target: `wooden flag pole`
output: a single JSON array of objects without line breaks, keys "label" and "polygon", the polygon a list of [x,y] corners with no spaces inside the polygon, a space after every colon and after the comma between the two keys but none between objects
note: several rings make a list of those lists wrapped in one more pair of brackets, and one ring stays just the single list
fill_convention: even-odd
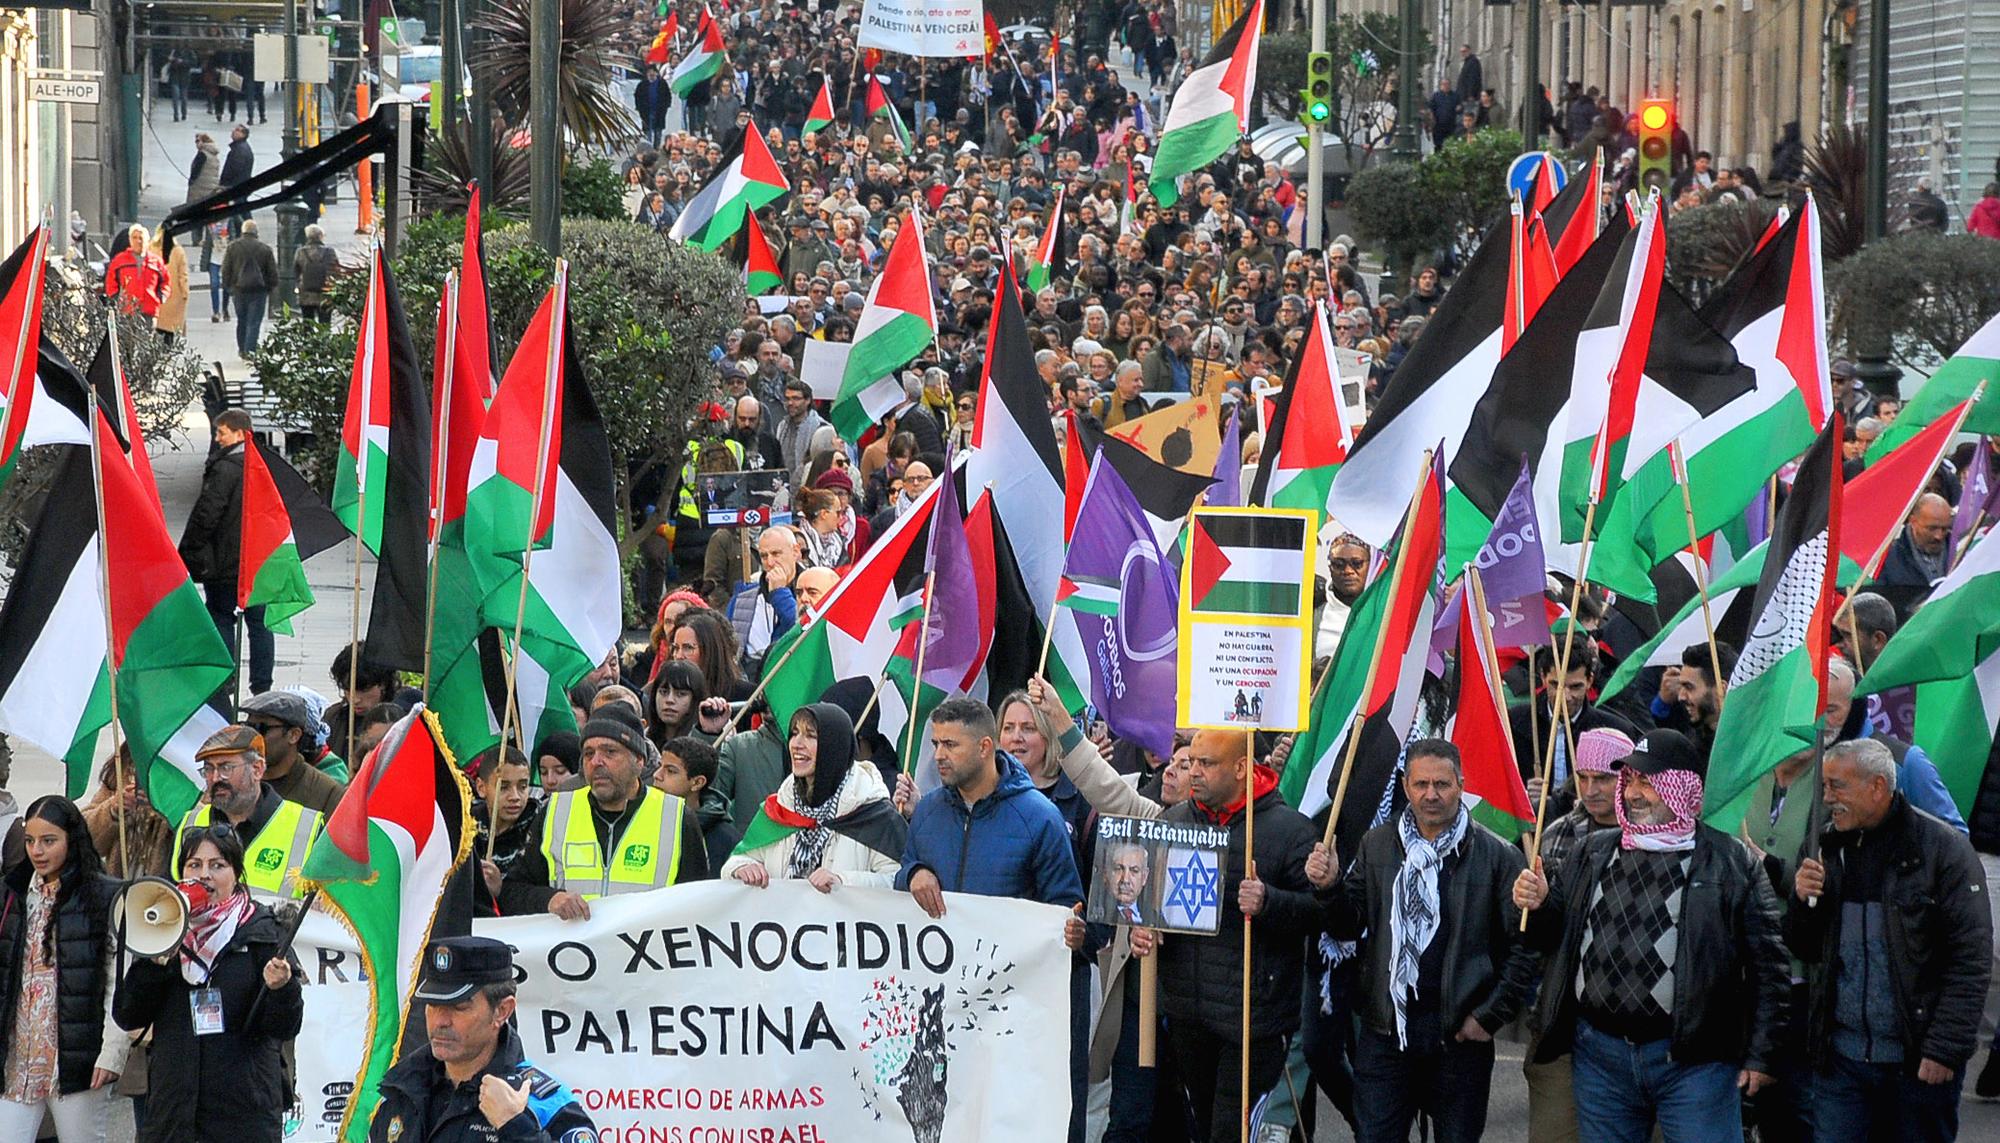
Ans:
[{"label": "wooden flag pole", "polygon": [[1719,655],[1704,562],[1699,552],[1699,535],[1693,511],[1690,484],[1683,460],[1678,454],[1679,445],[1670,445],[1670,461],[1678,477],[1690,541],[1690,554],[1693,559],[1695,580],[1700,599],[1711,666],[1711,677],[1718,688],[1726,682],[1720,667]]},{"label": "wooden flag pole", "polygon": [[[103,416],[101,402],[94,386],[88,386],[91,392],[91,422],[89,430],[92,459],[92,482],[96,509],[99,586],[104,605],[105,643],[105,667],[110,710],[111,752],[118,799],[115,809],[118,833],[120,876],[129,878],[135,875],[130,870],[124,798],[124,761],[120,752],[121,732],[116,671],[113,656],[116,642],[111,595],[103,477],[104,459],[97,419]],[[116,314],[111,314],[110,329],[116,329]]]},{"label": "wooden flag pole", "polygon": [[[1344,804],[1358,750],[1360,734],[1365,723],[1365,714],[1357,714],[1350,727],[1348,741],[1322,841],[1331,852],[1341,811]],[[1425,482],[1421,478],[1407,508],[1400,542],[1392,573],[1392,585],[1402,572],[1411,539],[1410,535],[1425,488]],[[1361,700],[1364,706],[1374,687],[1389,628],[1385,621],[1378,629],[1364,681]],[[1426,449],[1421,471],[1427,474],[1431,466],[1433,453]],[[1332,674],[1333,664],[1329,664],[1328,674]]]},{"label": "wooden flag pole", "polygon": [[[562,327],[551,331],[544,375],[543,407],[539,424],[534,487],[531,495],[528,540],[524,550],[510,656],[506,661],[503,723],[496,759],[503,756],[510,736],[520,734],[523,755],[529,754],[525,730],[516,717],[518,667],[535,540],[534,530],[543,505],[544,486],[548,478],[549,452],[554,419],[559,413],[556,403],[558,387],[551,379],[561,367],[562,347],[567,337],[567,260],[557,259],[555,290],[559,292],[558,305],[552,308],[551,319]],[[491,861],[497,836],[498,798],[489,798],[489,825],[485,857]]]},{"label": "wooden flag pole", "polygon": [[804,641],[802,637],[793,641],[783,654],[763,671],[759,682],[741,708],[732,716],[714,744],[718,746],[739,731],[741,720],[755,706],[757,701],[765,692],[771,680],[794,655]]},{"label": "wooden flag pole", "polygon": [[[1575,634],[1579,625],[1578,612],[1583,587],[1587,580],[1590,559],[1594,551],[1593,536],[1597,503],[1594,499],[1587,504],[1578,571],[1573,583],[1569,613],[1560,655],[1556,662],[1556,686],[1560,700],[1555,707],[1550,737],[1540,770],[1540,790],[1537,802],[1533,840],[1528,856],[1531,869],[1539,857],[1553,770],[1554,752],[1559,741],[1567,745],[1572,724],[1566,690],[1566,683]],[[1521,931],[1526,929],[1528,913],[1522,912]],[[1572,763],[1574,759],[1574,746],[1569,746]]]},{"label": "wooden flag pole", "polygon": [[1037,668],[1035,674],[1047,678],[1046,665],[1052,648],[1054,627],[1061,606],[1059,601],[1053,601],[1046,622]]},{"label": "wooden flag pole", "polygon": [[914,748],[921,697],[923,670],[929,637],[928,626],[933,598],[936,573],[934,569],[926,573],[924,592],[910,707],[906,720],[904,753],[900,761],[901,773],[914,774]]},{"label": "wooden flag pole", "polygon": [[1139,1035],[1136,1061],[1142,1067],[1153,1067],[1157,1065],[1158,993],[1158,950],[1157,944],[1152,954],[1140,959]]},{"label": "wooden flag pole", "polygon": [[427,546],[427,576],[425,613],[423,699],[428,709],[432,688],[432,649],[437,586],[436,563],[443,516],[443,497],[448,476],[446,451],[450,437],[451,392],[456,382],[455,349],[457,334],[456,292],[457,288],[457,271],[449,271],[446,276],[440,305],[447,308],[444,315],[446,340],[434,350],[442,359],[453,364],[447,366],[443,382],[433,397],[439,404],[438,432],[432,443],[431,521],[429,542]]},{"label": "wooden flag pole", "polygon": [[[1249,1140],[1251,1097],[1249,1081],[1250,1067],[1251,988],[1252,980],[1252,917],[1246,914],[1242,919],[1242,987],[1239,1064],[1239,1105],[1240,1139]],[[1245,727],[1244,775],[1245,857],[1244,876],[1246,880],[1257,878],[1254,853],[1255,833],[1255,781],[1256,777],[1255,728]]]}]

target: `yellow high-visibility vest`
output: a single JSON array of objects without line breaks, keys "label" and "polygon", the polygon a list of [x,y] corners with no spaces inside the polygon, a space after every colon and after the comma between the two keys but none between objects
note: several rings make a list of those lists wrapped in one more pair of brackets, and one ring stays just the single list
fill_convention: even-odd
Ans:
[{"label": "yellow high-visibility vest", "polygon": [[[321,814],[286,799],[254,837],[244,839],[245,859],[244,885],[254,897],[283,900],[301,898],[303,894],[298,883],[298,874],[318,829]],[[184,817],[176,833],[171,869],[174,877],[179,878],[183,860],[182,837],[188,829],[207,826],[211,820],[212,806],[201,802]]]},{"label": "yellow high-visibility vest", "polygon": [[565,791],[554,795],[544,816],[541,846],[554,885],[589,900],[603,896],[646,891],[677,883],[683,845],[683,804],[680,798],[649,787],[641,787],[642,802],[629,810],[632,816],[621,837],[616,840],[611,860],[607,865],[597,838],[586,790]]}]

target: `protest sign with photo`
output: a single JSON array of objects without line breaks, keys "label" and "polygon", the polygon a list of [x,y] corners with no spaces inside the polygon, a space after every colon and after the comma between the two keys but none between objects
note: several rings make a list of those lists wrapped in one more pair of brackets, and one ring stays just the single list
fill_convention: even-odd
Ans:
[{"label": "protest sign with photo", "polygon": [[1086,905],[1086,919],[1095,923],[1136,926],[1213,936],[1219,929],[1220,868],[1228,846],[1228,830],[1194,823],[1173,823],[1160,819],[1105,815],[1098,818],[1094,867]]},{"label": "protest sign with photo", "polygon": [[790,472],[780,469],[738,472],[704,474],[700,476],[697,494],[705,525],[713,527],[745,526],[754,527],[791,522],[793,492]]}]

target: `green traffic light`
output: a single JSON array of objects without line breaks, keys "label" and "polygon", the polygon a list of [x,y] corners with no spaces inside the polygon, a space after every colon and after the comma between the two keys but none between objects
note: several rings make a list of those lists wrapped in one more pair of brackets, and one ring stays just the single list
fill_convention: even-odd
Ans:
[{"label": "green traffic light", "polygon": [[1331,110],[1330,105],[1323,101],[1314,101],[1309,106],[1307,112],[1308,118],[1315,122],[1324,122],[1330,118]]}]

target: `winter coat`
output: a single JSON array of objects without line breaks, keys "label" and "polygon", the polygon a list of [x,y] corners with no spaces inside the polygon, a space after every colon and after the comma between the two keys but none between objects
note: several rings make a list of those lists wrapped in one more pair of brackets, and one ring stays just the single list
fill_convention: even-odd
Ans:
[{"label": "winter coat", "polygon": [[177,548],[193,579],[207,587],[235,587],[240,559],[243,468],[243,446],[239,444],[222,450],[207,461],[198,497]]},{"label": "winter coat", "polygon": [[337,252],[321,242],[308,241],[295,252],[294,260],[299,304],[303,306],[319,306],[325,303],[328,284],[339,263]]},{"label": "winter coat", "polygon": [[254,172],[254,151],[246,140],[231,140],[220,174],[220,187],[224,189],[231,188],[249,180]]},{"label": "winter coat", "polygon": [[222,263],[223,284],[234,294],[268,293],[276,286],[278,277],[275,256],[270,247],[255,235],[245,234],[230,243]]},{"label": "winter coat", "polygon": [[220,191],[223,165],[218,146],[211,140],[197,145],[197,153],[191,164],[185,203],[193,203],[203,200]]},{"label": "winter coat", "polygon": [[[113,946],[110,934],[110,908],[121,883],[101,873],[85,877],[73,864],[62,875],[69,898],[61,903],[51,921],[56,941],[56,985],[57,1091],[65,1096],[89,1089],[94,1069],[122,1072],[131,1041],[109,1017]],[[12,1043],[19,1014],[20,990],[29,951],[24,946],[28,928],[26,898],[37,875],[26,862],[12,870],[0,885],[0,1067]]]},{"label": "winter coat", "polygon": [[[1445,927],[1438,1028],[1447,1039],[1455,1035],[1469,1015],[1491,1034],[1520,1014],[1535,979],[1539,960],[1519,936],[1519,912],[1510,898],[1515,880],[1526,865],[1521,850],[1474,822],[1470,823],[1458,847],[1445,859],[1444,898],[1439,904]],[[1392,994],[1396,949],[1390,930],[1395,885],[1403,870],[1406,854],[1399,815],[1364,835],[1357,858],[1334,885],[1318,894],[1327,911],[1327,932],[1337,939],[1361,939],[1363,944],[1356,1008],[1363,1025],[1379,1035],[1395,1036],[1396,1028]]]},{"label": "winter coat", "polygon": [[[1789,963],[1781,941],[1778,908],[1768,877],[1737,838],[1699,824],[1677,924],[1678,948],[1672,1006],[1671,1058],[1682,1064],[1716,1062],[1774,1075],[1789,986]],[[1543,980],[1565,982],[1563,987],[1543,987],[1537,1002],[1537,1024],[1544,1030],[1531,1051],[1536,1062],[1551,1062],[1572,1049],[1579,1003],[1575,986],[1591,903],[1606,867],[1621,848],[1621,830],[1606,829],[1586,837],[1557,872],[1544,903],[1530,914],[1528,941],[1536,949],[1551,953]]]},{"label": "winter coat", "polygon": [[148,1115],[138,1143],[282,1143],[284,1114],[294,1100],[282,1058],[282,1045],[300,1032],[303,1015],[300,969],[295,960],[287,985],[264,996],[254,1024],[248,1022],[258,994],[264,991],[263,966],[279,953],[284,929],[269,907],[260,903],[237,931],[213,967],[208,984],[222,992],[224,1033],[198,1036],[194,1033],[191,992],[176,955],[163,965],[146,958],[131,962],[117,991],[113,1012],[120,1027],[130,1030],[153,1027],[152,1059],[173,1064],[150,1067]]},{"label": "winter coat", "polygon": [[1000,776],[996,788],[970,808],[955,789],[942,786],[921,798],[911,819],[909,838],[895,882],[896,889],[906,889],[918,869],[930,869],[944,891],[1017,898],[1070,907],[1083,900],[1083,888],[1060,812],[1036,791],[1024,768],[1006,752],[998,751],[994,760]]},{"label": "winter coat", "polygon": [[1868,831],[1831,831],[1824,836],[1821,859],[1826,869],[1824,899],[1815,907],[1788,896],[1784,932],[1790,952],[1806,964],[1809,988],[1807,1042],[1815,1063],[1823,1064],[1831,1057],[1843,917],[1842,892],[1848,855],[1866,845],[1879,847],[1872,858],[1888,865],[1882,874],[1882,916],[1890,990],[1900,1018],[1906,1064],[1927,1058],[1961,1072],[1977,1048],[1980,1016],[1986,994],[1993,933],[1981,864],[1970,844],[1954,828],[1912,807],[1899,791],[1883,823]]},{"label": "winter coat", "polygon": [[[493,1056],[477,1076],[462,1085],[450,1085],[426,1041],[408,1053],[385,1074],[380,1085],[382,1100],[373,1113],[368,1136],[371,1143],[457,1143],[464,1140],[497,1140],[503,1143],[571,1143],[598,1138],[594,1126],[569,1088],[525,1058],[520,1033],[513,1025],[502,1025]],[[497,1131],[490,1126],[478,1106],[478,1091],[489,1074],[518,1089],[524,1081],[530,1085],[527,1108]]]},{"label": "winter coat", "polygon": [[166,293],[158,308],[154,323],[157,331],[179,335],[184,334],[189,296],[189,269],[186,247],[176,241],[170,247],[165,261],[166,271]]},{"label": "winter coat", "polygon": [[[900,866],[900,852],[890,854],[872,848],[835,828],[817,868],[839,874],[843,883],[881,888],[890,887]],[[844,817],[874,802],[889,808],[890,793],[873,764],[852,764],[853,742],[851,731],[837,737],[825,719],[820,720],[819,765],[827,765],[833,752],[846,754],[848,778],[839,792],[836,817]],[[785,877],[799,834],[789,833],[775,841],[731,856],[721,867],[721,876],[728,879],[741,867],[760,862],[773,879]],[[773,795],[782,809],[799,814],[797,782],[784,780]],[[890,807],[887,812],[901,825],[900,816]]]},{"label": "winter coat", "polygon": [[[1310,821],[1289,806],[1278,792],[1275,772],[1260,765],[1254,772],[1257,872],[1266,889],[1264,908],[1252,922],[1251,1036],[1288,1035],[1298,1028],[1307,936],[1318,931],[1322,917],[1303,867],[1319,834]],[[1197,1024],[1212,1035],[1233,1042],[1239,1038],[1242,1018],[1243,923],[1236,896],[1245,872],[1245,814],[1239,809],[1228,818],[1229,843],[1222,869],[1218,932],[1212,938],[1168,934],[1160,944],[1160,1006],[1172,1034],[1176,1020]],[[1162,812],[1161,820],[1180,824],[1216,825],[1215,816],[1191,798]]]},{"label": "winter coat", "polygon": [[104,284],[104,297],[115,301],[129,311],[135,311],[149,318],[156,317],[168,291],[167,269],[163,261],[147,250],[128,247],[114,256],[107,267]]},{"label": "winter coat", "polygon": [[1968,215],[1966,228],[1969,233],[1991,238],[2000,238],[2000,197],[1989,196],[1981,199]]}]

